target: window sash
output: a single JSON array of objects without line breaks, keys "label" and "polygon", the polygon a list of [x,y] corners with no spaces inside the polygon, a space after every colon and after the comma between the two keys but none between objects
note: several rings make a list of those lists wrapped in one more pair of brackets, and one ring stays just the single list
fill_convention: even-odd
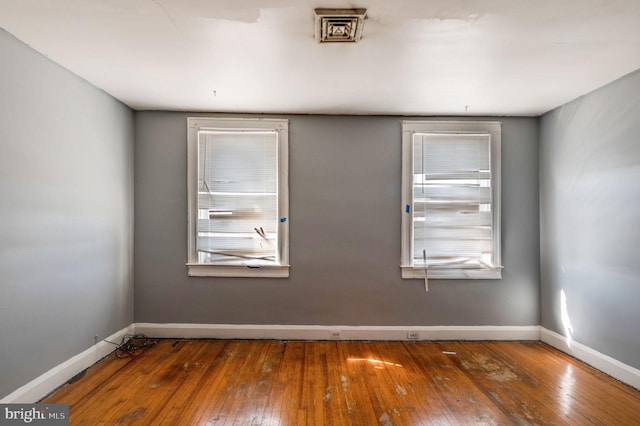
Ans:
[{"label": "window sash", "polygon": [[403,203],[405,207],[405,214],[403,218],[402,267],[404,278],[423,278],[426,272],[430,278],[500,278],[499,185],[499,165],[500,135],[499,122],[421,122],[403,121]]},{"label": "window sash", "polygon": [[[483,222],[480,213],[491,216],[490,157],[490,134],[458,134],[414,133],[412,142],[413,156],[413,246],[413,266],[420,266],[431,266],[449,264],[454,264],[462,267],[481,266],[481,261],[492,265],[491,220]],[[453,213],[446,222],[428,220],[432,214],[441,218],[440,211]]]},{"label": "window sash", "polygon": [[250,260],[257,264],[277,263],[277,209],[278,203],[277,182],[277,131],[236,132],[204,130],[198,132],[198,198],[197,247],[199,263],[230,264]]},{"label": "window sash", "polygon": [[188,267],[190,276],[249,276],[288,277],[288,121],[277,119],[234,119],[191,117],[188,121],[188,178],[189,210]]}]

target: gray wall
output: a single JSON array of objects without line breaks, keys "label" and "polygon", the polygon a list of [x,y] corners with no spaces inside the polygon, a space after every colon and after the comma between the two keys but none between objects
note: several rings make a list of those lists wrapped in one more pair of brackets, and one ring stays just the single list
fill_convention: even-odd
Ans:
[{"label": "gray wall", "polygon": [[400,279],[401,167],[401,117],[339,116],[288,116],[290,124],[290,277],[286,279],[188,278],[186,268],[187,251],[186,112],[136,112],[135,183],[135,318],[136,322],[215,323],[230,324],[403,325],[539,325],[539,217],[538,194],[538,118],[504,118],[502,143],[503,173],[502,235],[504,272],[502,280],[430,281],[430,293],[425,293],[422,281]]},{"label": "gray wall", "polygon": [[625,77],[544,115],[541,120],[540,167],[541,229],[541,323],[543,327],[565,335],[561,306],[560,291],[565,290],[567,315],[573,330],[573,339],[629,365],[640,368],[640,246],[640,70]]},{"label": "gray wall", "polygon": [[0,397],[4,396],[50,369],[93,345],[95,334],[109,335],[133,322],[132,242],[133,207],[133,111],[34,51],[0,29],[0,361]]}]

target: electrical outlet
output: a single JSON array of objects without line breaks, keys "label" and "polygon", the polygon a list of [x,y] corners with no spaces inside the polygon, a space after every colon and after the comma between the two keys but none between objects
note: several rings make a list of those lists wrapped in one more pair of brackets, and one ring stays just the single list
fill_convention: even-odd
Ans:
[{"label": "electrical outlet", "polygon": [[417,340],[418,338],[418,332],[416,331],[411,331],[407,332],[407,339],[412,340]]},{"label": "electrical outlet", "polygon": [[340,331],[338,330],[332,330],[331,333],[331,338],[334,339],[340,339],[341,335]]}]

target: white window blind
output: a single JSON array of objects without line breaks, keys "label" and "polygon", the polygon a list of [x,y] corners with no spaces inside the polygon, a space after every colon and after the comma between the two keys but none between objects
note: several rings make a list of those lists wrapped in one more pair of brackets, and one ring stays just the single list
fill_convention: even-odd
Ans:
[{"label": "white window blind", "polygon": [[[497,134],[486,129],[486,125],[461,124],[462,131],[452,131],[452,121],[443,127],[437,122],[421,126],[412,125],[406,134],[405,161],[410,161],[410,165],[406,164],[404,188],[406,196],[405,218],[403,222],[403,231],[408,233],[403,244],[403,277],[408,278],[419,278],[426,273],[435,278],[500,278],[499,211],[499,178],[496,185],[496,178],[499,174],[499,159],[494,158]],[[476,126],[481,131],[473,131]]]},{"label": "white window blind", "polygon": [[202,276],[246,276],[287,277],[288,271],[288,120],[264,119],[189,118],[188,123],[189,238],[189,275]]},{"label": "white window blind", "polygon": [[277,133],[260,131],[231,132],[227,131],[200,131],[199,136],[198,204],[197,249],[200,263],[227,263],[249,258],[257,264],[275,263],[277,255],[278,200],[277,185]]}]

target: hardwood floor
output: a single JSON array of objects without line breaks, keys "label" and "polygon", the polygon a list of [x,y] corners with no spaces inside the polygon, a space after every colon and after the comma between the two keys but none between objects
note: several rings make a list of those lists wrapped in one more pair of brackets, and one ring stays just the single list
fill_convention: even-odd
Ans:
[{"label": "hardwood floor", "polygon": [[129,424],[152,425],[426,425],[516,424],[619,425],[640,425],[640,392],[617,381],[539,342],[337,342],[182,340],[160,340],[156,346],[139,351],[135,357],[119,359],[112,354],[88,370],[83,377],[60,388],[42,402],[70,404],[71,425]]}]

